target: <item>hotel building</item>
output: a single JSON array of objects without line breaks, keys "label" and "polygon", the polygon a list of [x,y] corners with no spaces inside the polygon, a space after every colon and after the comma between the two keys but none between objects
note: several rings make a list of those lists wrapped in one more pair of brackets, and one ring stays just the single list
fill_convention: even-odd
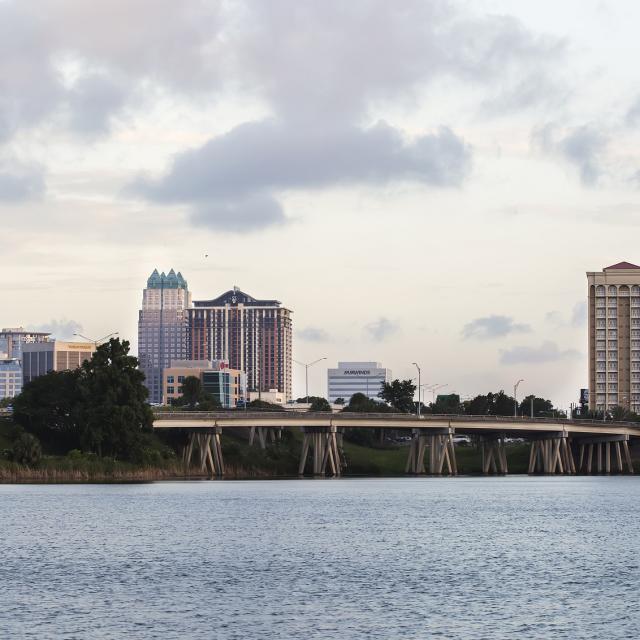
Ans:
[{"label": "hotel building", "polygon": [[589,356],[589,409],[598,411],[609,410],[617,405],[640,414],[640,267],[625,261],[605,268],[599,272],[588,272],[588,322]]},{"label": "hotel building", "polygon": [[164,404],[171,404],[183,395],[183,384],[185,379],[190,376],[198,377],[201,382],[203,391],[210,395],[226,409],[234,408],[246,401],[246,376],[244,372],[229,368],[227,363],[223,361],[201,361],[177,360],[172,362],[170,367],[164,369],[163,376],[163,396]]},{"label": "hotel building", "polygon": [[26,343],[22,345],[22,357],[23,383],[26,384],[38,377],[52,371],[61,371],[79,368],[85,360],[90,360],[95,349],[95,344],[86,342],[70,342],[55,340],[45,342],[37,343]]},{"label": "hotel building", "polygon": [[377,399],[383,383],[392,381],[391,370],[383,367],[381,363],[373,362],[338,362],[338,368],[328,369],[328,401],[333,404],[337,399],[342,398],[346,404],[355,393],[361,393],[372,399]]},{"label": "hotel building", "polygon": [[186,310],[192,300],[187,284],[180,272],[176,274],[172,268],[168,274],[159,273],[156,268],[148,279],[146,287],[143,291],[142,308],[139,313],[138,332],[138,357],[141,369],[145,375],[145,383],[149,391],[149,403],[161,403],[163,395],[163,371],[174,360],[187,358],[186,348],[187,340],[187,319]]},{"label": "hotel building", "polygon": [[224,360],[234,369],[246,372],[249,391],[268,391],[274,389],[284,394],[287,401],[291,400],[292,356],[292,312],[276,300],[257,300],[235,287],[217,298],[207,301],[193,301],[193,308],[188,309],[188,358],[195,360]]}]

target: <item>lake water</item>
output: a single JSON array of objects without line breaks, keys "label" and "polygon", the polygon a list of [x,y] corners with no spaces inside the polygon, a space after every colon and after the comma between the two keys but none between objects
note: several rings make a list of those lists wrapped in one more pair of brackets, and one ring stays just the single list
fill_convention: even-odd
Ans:
[{"label": "lake water", "polygon": [[130,485],[0,485],[0,638],[78,639],[250,639],[459,638],[467,639],[538,638],[635,638],[640,636],[640,477],[571,478],[493,478],[179,482]]}]

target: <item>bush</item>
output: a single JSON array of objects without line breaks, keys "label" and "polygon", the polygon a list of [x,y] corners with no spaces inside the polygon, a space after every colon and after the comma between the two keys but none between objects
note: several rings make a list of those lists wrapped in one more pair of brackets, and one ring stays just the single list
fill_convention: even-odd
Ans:
[{"label": "bush", "polygon": [[12,459],[20,464],[31,465],[35,464],[42,458],[42,450],[40,442],[35,436],[27,433],[23,433],[14,442],[12,450]]}]

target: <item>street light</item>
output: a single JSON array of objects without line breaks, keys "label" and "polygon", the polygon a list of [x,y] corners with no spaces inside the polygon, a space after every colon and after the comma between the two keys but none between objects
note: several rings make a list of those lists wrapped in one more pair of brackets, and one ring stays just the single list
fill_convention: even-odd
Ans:
[{"label": "street light", "polygon": [[119,335],[119,332],[114,332],[96,340],[83,335],[79,333],[74,333],[73,336],[77,336],[94,343],[95,348],[97,349],[99,343],[101,343],[110,338]]},{"label": "street light", "polygon": [[314,361],[309,363],[305,363],[295,360],[293,361],[298,364],[305,367],[305,385],[306,401],[308,402],[309,397],[308,388],[308,369],[315,364],[323,360],[327,359],[325,356]]},{"label": "street light", "polygon": [[420,417],[421,413],[421,403],[420,405],[421,397],[421,390],[420,392],[421,384],[421,369],[419,365],[415,362],[411,364],[415,365],[418,371],[418,397],[417,412],[417,416]]},{"label": "street light", "polygon": [[435,406],[436,398],[436,391],[445,387],[448,386],[448,382],[444,384],[439,384],[433,385],[433,386],[430,390],[432,391],[433,397],[433,403]]},{"label": "street light", "polygon": [[520,383],[524,381],[524,379],[519,379],[514,385],[514,417],[517,417],[517,406],[518,408],[517,401],[517,390]]}]

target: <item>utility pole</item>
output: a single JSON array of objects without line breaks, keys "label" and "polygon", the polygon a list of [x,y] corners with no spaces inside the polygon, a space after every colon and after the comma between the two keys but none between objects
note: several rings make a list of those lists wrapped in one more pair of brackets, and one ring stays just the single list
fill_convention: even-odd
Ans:
[{"label": "utility pole", "polygon": [[306,401],[309,402],[308,381],[308,369],[315,364],[323,360],[327,359],[325,356],[314,361],[309,363],[305,363],[295,360],[293,361],[298,364],[305,367],[305,387]]},{"label": "utility pole", "polygon": [[420,417],[421,413],[421,369],[419,365],[415,362],[411,363],[416,366],[416,367],[418,371],[418,395],[417,414],[418,418]]},{"label": "utility pole", "polygon": [[518,409],[517,400],[517,390],[520,383],[524,381],[523,379],[519,379],[514,385],[514,417],[518,418],[517,417],[517,407]]},{"label": "utility pole", "polygon": [[534,397],[532,394],[530,402],[530,406],[531,418],[535,417],[534,416],[534,407],[533,409],[534,403]]}]

